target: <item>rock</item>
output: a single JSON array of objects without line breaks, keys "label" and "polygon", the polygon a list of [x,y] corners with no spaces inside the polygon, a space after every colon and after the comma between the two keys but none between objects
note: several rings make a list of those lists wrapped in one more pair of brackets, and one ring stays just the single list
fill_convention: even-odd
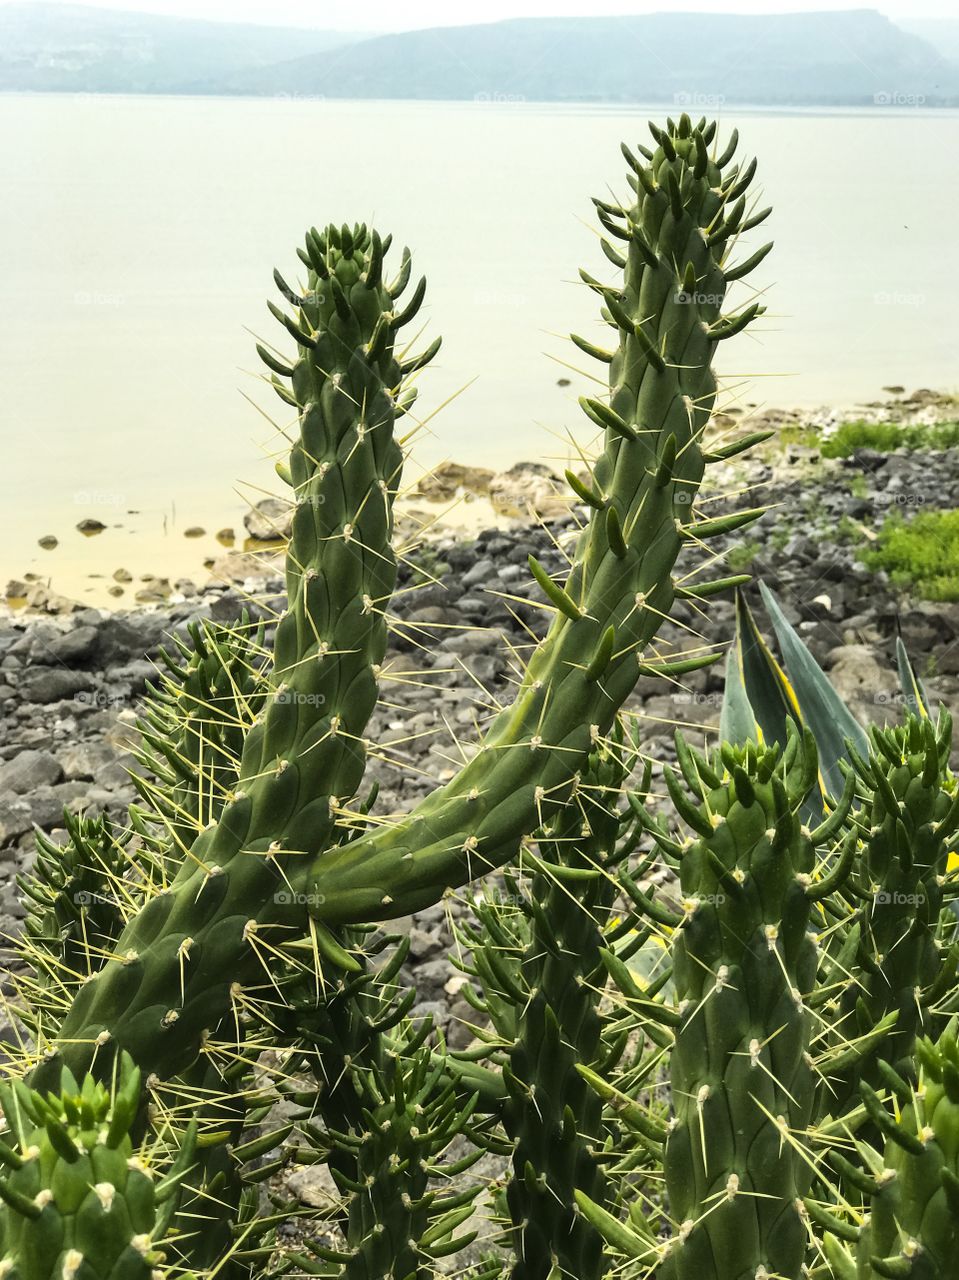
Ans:
[{"label": "rock", "polygon": [[172,589],[167,579],[157,579],[136,592],[134,599],[139,604],[163,604],[170,594]]},{"label": "rock", "polygon": [[102,522],[95,518],[87,517],[78,522],[76,526],[77,531],[86,536],[93,536],[105,530],[107,526]]},{"label": "rock", "polygon": [[49,751],[28,749],[20,752],[13,760],[0,767],[0,793],[10,792],[19,795],[45,784],[53,784],[59,782],[64,775],[64,771],[56,758]]},{"label": "rock", "polygon": [[49,704],[71,698],[93,690],[95,686],[93,678],[89,674],[55,667],[47,668],[39,667],[25,672],[18,685],[18,692],[25,701],[42,704]]},{"label": "rock", "polygon": [[495,511],[501,515],[527,518],[531,515],[546,519],[561,517],[569,514],[571,502],[568,486],[545,465],[538,463],[520,463],[494,476],[489,485],[490,499]]},{"label": "rock", "polygon": [[112,575],[114,580],[119,583],[131,583],[133,580],[133,575],[127,570],[123,568],[118,568]]},{"label": "rock", "polygon": [[203,537],[206,535],[206,530],[199,526],[189,526],[184,532],[184,537],[191,539]]},{"label": "rock", "polygon": [[259,541],[272,542],[289,538],[294,507],[290,502],[276,498],[264,498],[244,515],[244,524],[250,538]]},{"label": "rock", "polygon": [[98,628],[87,625],[82,625],[65,632],[61,632],[47,642],[35,656],[35,660],[52,664],[63,664],[70,666],[89,662],[95,654],[99,639]]},{"label": "rock", "polygon": [[216,540],[225,546],[233,545],[235,538],[235,532],[231,527],[226,527],[219,530],[215,535]]},{"label": "rock", "polygon": [[5,597],[9,600],[20,600],[26,597],[29,589],[26,583],[15,579],[8,580],[5,590]]},{"label": "rock", "polygon": [[486,496],[489,492],[494,472],[485,468],[468,466],[449,461],[440,464],[428,474],[421,478],[412,492],[413,496],[436,501],[447,501],[457,498],[479,496]]},{"label": "rock", "polygon": [[92,741],[70,742],[57,750],[57,760],[62,768],[62,776],[69,781],[95,781],[108,790],[122,789],[129,784],[127,769],[134,766],[134,758],[127,753],[120,754],[107,742]]},{"label": "rock", "polygon": [[295,1166],[285,1177],[286,1186],[291,1194],[301,1203],[314,1208],[330,1211],[336,1208],[342,1201],[342,1197],[335,1184],[326,1164],[318,1163],[305,1166]]},{"label": "rock", "polygon": [[38,539],[38,544],[42,549],[47,550],[55,549],[58,545],[58,539],[53,535],[44,535]]},{"label": "rock", "polygon": [[826,665],[832,685],[845,703],[854,702],[876,704],[877,700],[889,700],[891,686],[896,684],[895,675],[881,668],[870,648],[860,644],[838,646],[826,656]]},{"label": "rock", "polygon": [[460,580],[463,587],[467,590],[475,586],[489,582],[496,576],[496,566],[492,560],[484,558],[478,561]]},{"label": "rock", "polygon": [[440,936],[435,933],[429,933],[414,926],[409,932],[410,950],[410,956],[416,961],[429,959],[444,950],[444,944]]},{"label": "rock", "polygon": [[9,800],[0,798],[0,846],[7,846],[32,829],[32,822],[30,806],[24,799]]}]

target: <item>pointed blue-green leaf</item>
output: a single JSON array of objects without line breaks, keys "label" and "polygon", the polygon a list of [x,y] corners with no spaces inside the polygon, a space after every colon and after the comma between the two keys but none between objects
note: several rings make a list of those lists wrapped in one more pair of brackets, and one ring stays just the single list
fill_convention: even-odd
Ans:
[{"label": "pointed blue-green leaf", "polygon": [[786,721],[790,718],[798,722],[801,718],[798,703],[784,672],[763,637],[742,593],[737,593],[737,644],[740,649],[746,691],[764,743],[785,746],[787,741]]},{"label": "pointed blue-green leaf", "polygon": [[901,638],[897,636],[896,651],[897,666],[901,688],[909,711],[920,718],[930,718],[930,703],[924,686],[916,672]]},{"label": "pointed blue-green leaf", "polygon": [[760,731],[747,694],[737,630],[737,635],[727,654],[724,692],[720,720],[720,738],[738,746],[750,741],[759,743]]},{"label": "pointed blue-green leaf", "polygon": [[[786,675],[762,635],[742,593],[737,593],[735,642],[730,654],[730,668],[733,672],[732,680],[728,679],[724,708],[723,737],[730,741],[746,741],[744,731],[747,721],[752,727],[751,740],[785,747],[787,740],[787,722],[791,720],[802,726],[802,715],[795,693]],[[813,792],[803,806],[802,815],[805,822],[816,826],[823,816],[822,792],[826,789],[821,775],[819,793]],[[735,730],[744,736],[737,738],[730,736]],[[729,713],[726,717],[726,699],[729,703]]]},{"label": "pointed blue-green leaf", "polygon": [[842,794],[844,781],[838,762],[847,759],[845,743],[848,738],[864,758],[868,758],[869,742],[867,735],[846,706],[795,630],[787,620],[774,594],[761,582],[760,590],[779,643],[787,673],[804,721],[812,732],[819,750],[820,767],[826,791],[835,798]]}]

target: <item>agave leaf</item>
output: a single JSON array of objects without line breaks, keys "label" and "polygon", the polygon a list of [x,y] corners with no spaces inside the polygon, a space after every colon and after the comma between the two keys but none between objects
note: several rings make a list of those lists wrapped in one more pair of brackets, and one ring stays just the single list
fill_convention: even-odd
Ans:
[{"label": "agave leaf", "polygon": [[867,735],[846,706],[795,630],[787,620],[774,594],[760,581],[760,591],[773,625],[802,718],[814,735],[819,751],[821,784],[825,793],[834,797],[842,795],[844,778],[838,762],[848,759],[846,743],[850,739],[854,747],[865,759],[869,756],[869,741]]},{"label": "agave leaf", "polygon": [[737,628],[737,634],[727,653],[724,689],[720,720],[720,739],[740,746],[750,741],[758,743],[762,735],[753,710],[745,681],[745,674]]},{"label": "agave leaf", "polygon": [[896,639],[896,659],[901,688],[909,711],[921,718],[929,718],[930,703],[924,686],[914,668],[900,636]]},{"label": "agave leaf", "polygon": [[[727,675],[721,719],[721,736],[725,740],[740,744],[748,740],[785,747],[787,740],[787,721],[791,719],[802,726],[803,720],[797,696],[786,674],[763,637],[743,594],[737,591],[735,638],[727,659]],[[803,819],[817,824],[823,813],[822,795],[825,791],[824,780],[820,774],[820,796],[812,793],[803,804]]]},{"label": "agave leaf", "polygon": [[[727,682],[726,698],[730,700],[729,720],[732,726],[740,720],[745,723],[746,715],[738,704],[745,698],[753,728],[749,736],[759,743],[786,743],[786,722],[790,717],[798,722],[801,718],[798,702],[786,676],[760,632],[743,594],[737,591],[735,640],[730,655],[730,666],[735,669],[732,685]],[[724,733],[724,737],[731,741],[737,740]],[[723,715],[727,709],[724,701]]]}]

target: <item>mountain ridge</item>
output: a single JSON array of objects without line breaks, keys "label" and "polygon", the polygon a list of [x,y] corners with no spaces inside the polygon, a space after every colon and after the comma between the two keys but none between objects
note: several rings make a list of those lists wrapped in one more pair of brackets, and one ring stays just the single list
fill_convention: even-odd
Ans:
[{"label": "mountain ridge", "polygon": [[[0,90],[23,88],[96,92],[141,92],[498,102],[663,103],[704,113],[726,105],[959,105],[959,66],[928,40],[869,9],[768,15],[714,14],[668,12],[618,17],[518,18],[454,27],[438,27],[374,36],[306,29],[216,23],[60,5],[0,6]],[[62,33],[63,48],[57,54],[57,21],[86,14]],[[19,13],[29,31],[18,40],[14,15]]]}]

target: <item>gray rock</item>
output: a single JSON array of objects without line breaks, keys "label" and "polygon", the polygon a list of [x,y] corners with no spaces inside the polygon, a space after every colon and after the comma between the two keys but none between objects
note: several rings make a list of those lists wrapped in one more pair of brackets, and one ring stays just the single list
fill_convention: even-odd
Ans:
[{"label": "gray rock", "polygon": [[289,537],[294,507],[289,502],[276,498],[264,498],[253,507],[244,517],[244,524],[250,537],[255,540],[270,542]]},{"label": "gray rock", "polygon": [[87,693],[95,688],[93,677],[88,674],[57,667],[46,668],[38,667],[25,672],[19,681],[18,690],[21,697],[26,701],[46,705]]},{"label": "gray rock", "polygon": [[65,774],[58,761],[50,752],[41,750],[25,750],[0,769],[0,792],[11,792],[17,795],[23,794],[39,786],[58,783]]},{"label": "gray rock", "polygon": [[35,660],[53,665],[62,664],[69,666],[88,663],[94,656],[99,638],[98,628],[88,625],[79,625],[66,632],[60,632],[40,646],[36,646]]}]

